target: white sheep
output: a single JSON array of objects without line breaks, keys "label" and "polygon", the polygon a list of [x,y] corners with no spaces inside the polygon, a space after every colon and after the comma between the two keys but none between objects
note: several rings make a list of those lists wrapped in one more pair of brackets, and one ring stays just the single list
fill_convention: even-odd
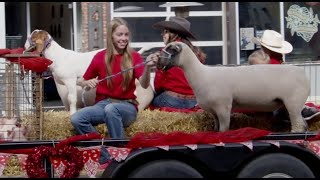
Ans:
[{"label": "white sheep", "polygon": [[181,42],[171,42],[161,53],[161,57],[158,62],[158,68],[170,68],[170,66],[180,66],[184,71],[185,75],[193,90],[200,107],[206,111],[217,115],[218,119],[216,130],[225,131],[229,129],[230,125],[230,115],[232,108],[240,107],[260,111],[270,112],[277,109],[283,105],[287,108],[291,122],[291,132],[304,132],[306,129],[306,125],[301,115],[301,111],[308,97],[310,90],[309,82],[302,67],[290,65],[283,65],[279,66],[266,64],[267,65],[236,66],[232,67],[218,66],[210,66],[202,64],[198,61],[196,56],[188,46]]},{"label": "white sheep", "polygon": [[[59,95],[66,110],[70,110],[71,115],[76,112],[77,108],[85,107],[83,105],[93,105],[95,97],[95,89],[92,89],[83,93],[85,102],[82,102],[82,95],[83,89],[77,85],[77,80],[82,77],[90,63],[95,54],[103,49],[83,53],[81,52],[77,52],[63,48],[56,42],[52,38],[49,33],[43,30],[34,30],[29,37],[25,43],[25,50],[29,49],[34,45],[38,52],[42,52],[44,57],[54,62],[48,67],[52,73],[57,89]],[[144,109],[151,101],[153,97],[153,91],[150,86],[146,89],[142,88],[136,79],[137,91],[136,95],[139,103],[139,109]],[[152,47],[144,47],[138,52],[141,54],[145,51],[149,50]],[[140,98],[145,94],[149,95],[145,98]],[[144,99],[140,104],[139,100]]]}]

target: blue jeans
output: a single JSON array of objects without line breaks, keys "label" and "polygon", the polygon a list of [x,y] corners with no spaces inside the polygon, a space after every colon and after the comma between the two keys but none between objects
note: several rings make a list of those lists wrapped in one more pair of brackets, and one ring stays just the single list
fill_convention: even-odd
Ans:
[{"label": "blue jeans", "polygon": [[94,126],[104,123],[107,125],[108,132],[111,138],[125,138],[125,133],[124,128],[127,127],[135,121],[137,114],[137,110],[134,105],[128,102],[112,103],[110,100],[106,99],[100,101],[92,106],[85,107],[79,110],[71,116],[71,122],[76,131],[80,134],[85,134],[90,133],[97,132]]},{"label": "blue jeans", "polygon": [[195,107],[195,106],[197,103],[196,99],[184,99],[172,96],[164,92],[163,92],[158,95],[156,95],[152,102],[152,105],[156,107],[168,107],[182,109],[187,109]]},{"label": "blue jeans", "polygon": [[[111,138],[125,138],[125,132],[124,128],[127,127],[136,120],[137,112],[136,107],[132,104],[127,102],[113,103],[108,99],[100,101],[92,106],[85,107],[79,110],[71,116],[71,123],[77,132],[77,133],[82,134],[97,132],[94,126],[104,123],[107,125],[108,132]],[[104,163],[106,160],[110,159],[109,155],[104,146],[102,146],[100,161],[100,163]]]}]

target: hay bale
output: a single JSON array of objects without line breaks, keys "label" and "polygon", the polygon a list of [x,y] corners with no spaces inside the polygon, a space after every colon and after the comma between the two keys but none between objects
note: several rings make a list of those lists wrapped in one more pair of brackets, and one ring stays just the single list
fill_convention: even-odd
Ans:
[{"label": "hay bale", "polygon": [[[190,132],[205,131],[213,131],[215,124],[214,124],[216,116],[206,112],[180,113],[182,112],[168,112],[156,110],[151,111],[149,110],[145,110],[138,113],[137,119],[131,126],[126,129],[127,135],[130,137],[134,136],[137,132],[157,132],[168,133],[176,131]],[[290,126],[277,119],[273,117],[272,113],[256,113],[250,114],[236,113],[232,113],[230,119],[231,117],[230,129],[232,130],[247,127],[252,127],[271,131],[276,132],[285,132],[290,131]]]},{"label": "hay bale", "polygon": [[[191,113],[173,112],[168,112],[156,110],[145,110],[138,113],[136,121],[126,129],[127,137],[131,137],[140,132],[157,132],[168,133],[176,131],[190,132],[205,131],[213,131],[214,129],[215,116],[206,112],[195,112]],[[258,128],[275,132],[290,132],[290,124],[282,121],[273,117],[272,113],[255,113],[251,114],[235,113],[231,113],[231,120],[230,129],[237,129],[245,127],[251,127]],[[70,116],[68,111],[50,111],[44,112],[43,129],[43,140],[62,140],[77,134],[70,122]],[[34,119],[22,119],[22,124],[29,126],[29,130],[27,136],[28,140],[38,140],[29,137],[39,137],[39,131],[37,127],[33,127],[30,125],[35,124]],[[320,128],[320,119],[315,119],[314,117],[313,121],[308,121],[309,125],[309,131],[318,131]],[[108,137],[107,129],[104,123],[95,127],[99,133]]]},{"label": "hay bale", "polygon": [[133,136],[138,132],[158,132],[167,133],[175,131],[193,132],[200,131],[212,131],[214,127],[214,116],[208,113],[204,112],[183,113],[179,112],[168,112],[156,110],[145,110],[138,113],[136,121],[125,130],[129,138]]},{"label": "hay bale", "polygon": [[[43,125],[42,131],[43,135],[42,141],[43,140],[62,140],[72,136],[76,135],[76,132],[72,125],[70,121],[70,115],[68,111],[55,111],[51,110],[53,111],[44,112]],[[26,125],[28,127],[28,131],[26,136],[28,140],[39,140],[40,134],[38,128],[34,126],[31,125],[35,123],[35,119],[26,118],[22,118],[22,125]],[[106,129],[104,124],[99,124],[101,125],[96,126],[97,131],[101,134],[106,134]]]}]

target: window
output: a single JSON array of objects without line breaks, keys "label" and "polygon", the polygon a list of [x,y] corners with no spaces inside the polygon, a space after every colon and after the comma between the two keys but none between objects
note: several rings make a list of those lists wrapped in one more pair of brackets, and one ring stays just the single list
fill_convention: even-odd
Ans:
[{"label": "window", "polygon": [[[291,43],[293,47],[293,51],[285,56],[286,62],[293,62],[314,61],[318,60],[320,53],[320,33],[318,29],[319,22],[320,2],[286,2],[282,3],[268,2],[239,2],[239,28],[245,28],[252,27],[255,31],[255,36],[267,29],[271,29],[283,34],[285,40]],[[240,50],[240,64],[247,63],[248,56],[256,49],[256,46],[254,50]],[[283,16],[279,13],[282,8],[283,10]],[[283,26],[281,28],[281,22],[283,22]]]},{"label": "window", "polygon": [[165,2],[114,2],[114,9],[115,9],[125,6],[134,6],[143,7],[143,9],[139,12],[147,12],[162,11],[166,11],[166,9],[164,8],[159,7],[159,5],[163,4]]},{"label": "window", "polygon": [[[286,61],[302,62],[303,61],[314,61],[319,59],[320,53],[320,33],[318,30],[319,19],[316,18],[316,16],[319,17],[320,7],[320,3],[314,3],[310,5],[305,2],[284,2],[284,11],[285,33],[285,39],[293,45],[293,50],[290,54],[286,55]],[[305,19],[301,17],[308,17]]]},{"label": "window", "polygon": [[[239,2],[239,28],[254,28],[254,36],[256,36],[260,32],[266,29],[271,29],[280,32],[280,5],[279,3],[271,2]],[[245,63],[247,63],[247,59],[251,53],[255,50],[257,50],[256,46],[253,50],[240,50],[240,64]],[[239,36],[240,38],[240,33]]]},{"label": "window", "polygon": [[[223,22],[222,2],[201,2],[204,6],[199,6],[189,7],[190,11],[188,19],[191,23],[191,31],[197,39],[193,44],[200,47],[207,55],[207,59],[206,64],[210,65],[219,64],[223,64],[223,52],[224,42],[222,30]],[[166,3],[164,2],[112,2],[111,6],[113,10],[124,6],[136,6],[143,7],[144,10],[132,12],[113,12],[111,17],[123,17],[128,23],[132,33],[132,42],[131,46],[136,49],[138,49],[146,45],[152,45],[156,49],[164,46],[160,32],[158,29],[153,29],[152,25],[159,21],[164,20],[168,17],[175,15],[174,10],[170,8],[159,7],[159,5]]]},{"label": "window", "polygon": [[162,39],[160,35],[160,31],[157,29],[152,28],[152,25],[157,22],[165,19],[165,17],[126,17],[122,19],[124,19],[127,21],[132,34],[132,42],[158,42],[162,41]]},{"label": "window", "polygon": [[26,26],[26,3],[24,2],[5,2],[5,12],[6,32],[6,47],[12,49],[17,48],[24,47],[25,40],[27,36],[26,31],[27,33]]}]

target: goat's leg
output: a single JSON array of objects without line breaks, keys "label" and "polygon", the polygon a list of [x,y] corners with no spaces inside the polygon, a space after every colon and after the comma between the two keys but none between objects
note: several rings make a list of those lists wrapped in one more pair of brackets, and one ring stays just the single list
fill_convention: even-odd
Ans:
[{"label": "goat's leg", "polygon": [[67,99],[68,91],[67,87],[65,85],[61,84],[59,84],[63,82],[59,82],[54,78],[55,83],[57,91],[62,102],[66,110],[69,111],[70,109],[70,107]]},{"label": "goat's leg", "polygon": [[67,97],[70,107],[70,115],[74,114],[77,110],[77,91],[76,82],[76,78],[70,78],[65,80],[64,81],[66,86],[68,90],[68,99]]},{"label": "goat's leg", "polygon": [[218,117],[219,127],[219,131],[221,131],[221,132],[229,130],[230,124],[230,118],[232,105],[231,104],[229,105],[221,105],[214,108],[217,116]]}]

